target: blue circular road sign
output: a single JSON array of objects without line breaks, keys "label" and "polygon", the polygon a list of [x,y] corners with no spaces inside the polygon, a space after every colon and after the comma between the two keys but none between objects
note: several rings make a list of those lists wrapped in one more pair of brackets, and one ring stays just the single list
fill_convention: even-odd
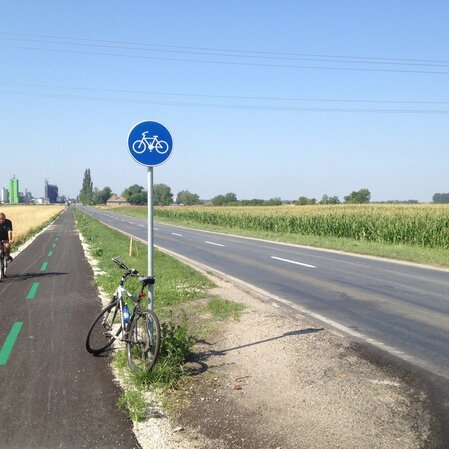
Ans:
[{"label": "blue circular road sign", "polygon": [[136,124],[130,132],[128,139],[128,148],[131,155],[135,161],[148,167],[158,166],[165,162],[171,154],[173,145],[172,138],[169,132],[164,126],[157,122],[151,121],[146,121]]}]

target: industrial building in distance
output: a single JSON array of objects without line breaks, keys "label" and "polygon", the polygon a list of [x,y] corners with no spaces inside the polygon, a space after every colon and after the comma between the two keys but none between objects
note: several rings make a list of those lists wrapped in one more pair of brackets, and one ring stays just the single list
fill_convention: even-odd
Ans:
[{"label": "industrial building in distance", "polygon": [[3,204],[59,204],[67,202],[67,197],[59,195],[58,185],[49,184],[47,178],[44,183],[44,197],[34,197],[26,188],[24,193],[19,191],[19,181],[15,175],[8,181],[8,188],[4,187],[0,187],[0,203]]}]

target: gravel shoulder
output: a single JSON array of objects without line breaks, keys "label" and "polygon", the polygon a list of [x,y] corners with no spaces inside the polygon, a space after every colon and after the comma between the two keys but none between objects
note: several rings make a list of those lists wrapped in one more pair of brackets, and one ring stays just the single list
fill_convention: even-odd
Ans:
[{"label": "gravel shoulder", "polygon": [[[161,413],[136,427],[136,434],[144,448],[200,448],[235,449],[358,448],[412,449],[427,447],[432,425],[427,396],[420,390],[402,377],[401,373],[373,363],[361,354],[359,347],[345,337],[309,321],[303,316],[278,305],[266,298],[257,297],[227,281],[208,274],[218,287],[208,293],[246,305],[240,319],[221,322],[213,337],[198,343],[194,360],[189,365],[194,373],[172,397],[175,406],[169,417]],[[159,437],[152,435],[150,443],[147,436],[154,431]]]},{"label": "gravel shoulder", "polygon": [[[398,368],[373,358],[366,348],[288,308],[196,266],[218,286],[207,294],[243,304],[245,308],[239,320],[218,321],[206,316],[214,325],[214,332],[196,344],[194,357],[188,365],[191,375],[167,398],[171,405],[168,410],[161,403],[167,399],[150,392],[143,393],[149,406],[147,419],[134,424],[134,431],[142,449],[353,449],[414,449],[432,447],[431,436],[434,418],[431,412],[430,400],[419,382],[414,382]],[[116,381],[126,388],[126,381],[118,376]],[[95,272],[95,261],[89,257],[88,248],[84,245]],[[189,308],[195,311],[195,303],[190,303]]]}]

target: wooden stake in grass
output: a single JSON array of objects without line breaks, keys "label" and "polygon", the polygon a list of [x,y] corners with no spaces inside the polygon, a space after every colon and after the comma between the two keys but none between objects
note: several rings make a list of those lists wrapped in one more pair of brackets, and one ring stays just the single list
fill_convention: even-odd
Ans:
[{"label": "wooden stake in grass", "polygon": [[138,253],[138,251],[137,242],[133,240],[133,237],[130,237],[129,253],[129,257],[131,257],[133,254],[133,249],[135,249],[136,256],[140,255]]}]

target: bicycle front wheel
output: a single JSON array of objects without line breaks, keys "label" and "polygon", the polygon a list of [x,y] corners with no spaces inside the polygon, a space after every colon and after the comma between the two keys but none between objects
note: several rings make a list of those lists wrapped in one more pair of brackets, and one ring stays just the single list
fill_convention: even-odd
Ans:
[{"label": "bicycle front wheel", "polygon": [[157,152],[162,155],[163,154],[164,154],[168,151],[169,147],[168,143],[165,141],[161,140],[159,141],[158,141],[155,147]]},{"label": "bicycle front wheel", "polygon": [[131,370],[137,373],[147,373],[152,369],[156,362],[159,354],[161,341],[161,331],[159,321],[154,312],[150,310],[145,310],[136,315],[130,326],[127,344],[127,350],[128,362]]},{"label": "bicycle front wheel", "polygon": [[1,280],[5,277],[6,273],[5,260],[2,254],[0,257],[0,280]]},{"label": "bicycle front wheel", "polygon": [[92,324],[88,332],[86,339],[86,347],[87,351],[95,355],[99,354],[109,348],[117,337],[121,334],[122,329],[119,310],[117,300],[105,307],[95,319]]}]

